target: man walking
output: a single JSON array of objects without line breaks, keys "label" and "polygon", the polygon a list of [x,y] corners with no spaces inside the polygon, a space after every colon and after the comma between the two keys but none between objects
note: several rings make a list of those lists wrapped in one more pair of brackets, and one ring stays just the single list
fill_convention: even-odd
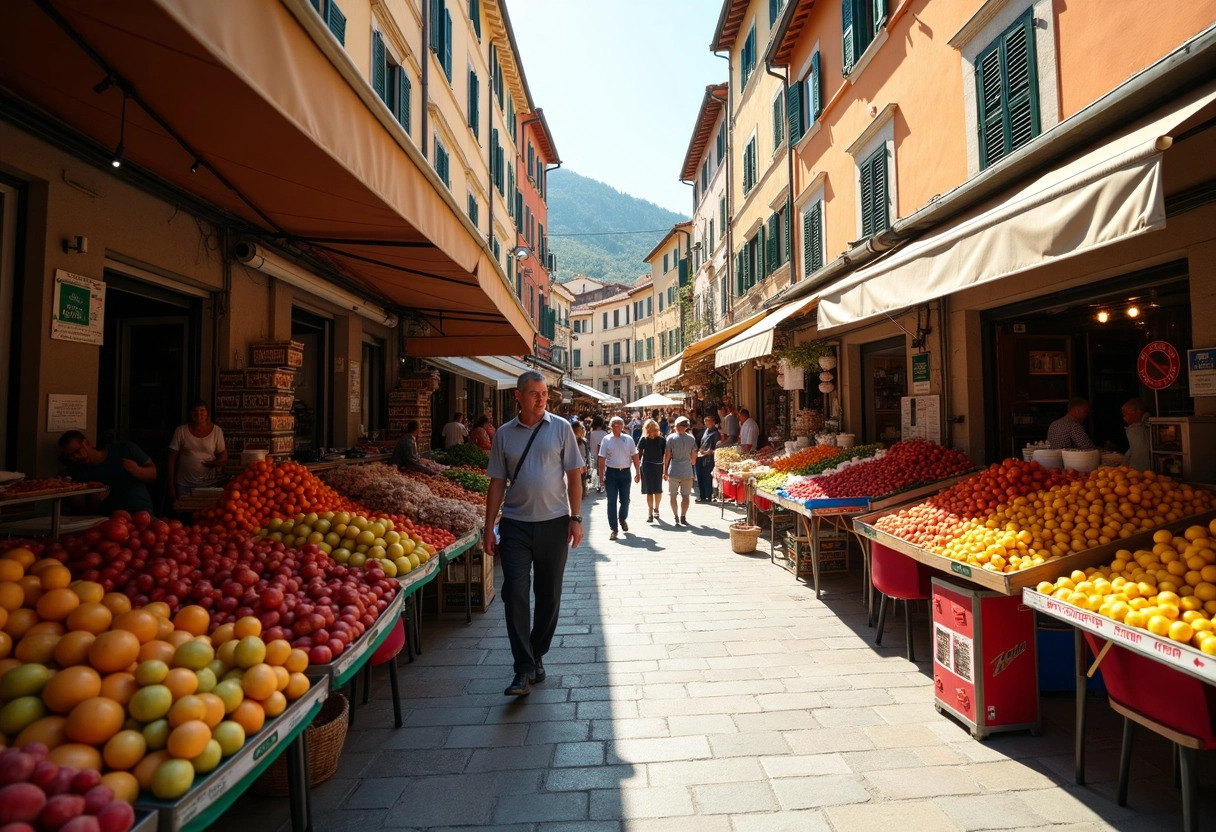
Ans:
[{"label": "man walking", "polygon": [[[577,548],[583,537],[581,513],[583,460],[569,422],[547,412],[548,389],[543,376],[534,370],[519,375],[515,395],[520,414],[497,431],[492,444],[487,472],[491,480],[486,502],[486,519],[482,543],[486,557],[500,557],[503,570],[503,601],[515,676],[503,693],[510,697],[530,694],[531,684],[544,682],[546,676],[542,661],[550,646],[558,621],[564,571],[570,545]],[[529,584],[534,571],[535,615],[530,624]],[[503,516],[496,529],[494,523],[501,505]]]},{"label": "man walking", "polygon": [[[679,416],[675,422],[675,434],[668,437],[665,454],[663,479],[669,481],[669,491],[672,511],[677,524],[688,525],[687,516],[694,476],[694,468],[698,454],[697,444],[688,431],[690,421],[684,416]],[[677,510],[677,493],[681,494],[682,500],[679,512]]]},{"label": "man walking", "polygon": [[759,440],[759,427],[757,422],[752,418],[749,410],[745,408],[741,408],[738,413],[743,419],[740,429],[740,434],[739,441],[741,454],[746,454],[755,451]]},{"label": "man walking", "polygon": [[699,447],[696,465],[699,495],[697,503],[711,502],[713,491],[712,475],[714,467],[714,450],[718,447],[720,434],[717,425],[717,418],[710,413],[704,416],[705,428]]},{"label": "man walking", "polygon": [[606,488],[608,507],[608,520],[611,531],[609,540],[616,540],[618,536],[618,518],[621,531],[628,531],[627,519],[630,497],[630,482],[629,473],[631,460],[636,470],[635,482],[641,482],[641,466],[639,454],[631,436],[623,432],[624,420],[616,415],[610,422],[611,434],[605,437],[600,444],[598,463],[599,476]]}]

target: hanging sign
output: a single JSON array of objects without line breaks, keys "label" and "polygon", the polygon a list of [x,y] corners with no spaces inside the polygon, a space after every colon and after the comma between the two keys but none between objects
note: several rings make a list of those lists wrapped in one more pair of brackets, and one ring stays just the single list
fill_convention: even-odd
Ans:
[{"label": "hanging sign", "polygon": [[362,385],[361,362],[352,359],[348,362],[349,372],[349,407],[351,413],[360,413],[362,404]]},{"label": "hanging sign", "polygon": [[1163,390],[1172,385],[1178,378],[1181,366],[1179,353],[1172,345],[1164,341],[1153,341],[1146,345],[1139,354],[1137,365],[1137,372],[1142,383],[1147,387],[1154,390]]},{"label": "hanging sign", "polygon": [[87,430],[87,395],[48,394],[47,423],[47,431],[52,434],[59,433],[69,430]]},{"label": "hanging sign", "polygon": [[61,270],[56,270],[54,279],[53,312],[50,337],[54,339],[89,344],[102,345],[104,336],[104,311],[105,283],[91,278]]},{"label": "hanging sign", "polygon": [[930,353],[925,352],[912,355],[912,369],[913,395],[927,395],[930,391]]},{"label": "hanging sign", "polygon": [[1188,351],[1188,363],[1190,391],[1190,396],[1216,396],[1216,349],[1199,349]]}]

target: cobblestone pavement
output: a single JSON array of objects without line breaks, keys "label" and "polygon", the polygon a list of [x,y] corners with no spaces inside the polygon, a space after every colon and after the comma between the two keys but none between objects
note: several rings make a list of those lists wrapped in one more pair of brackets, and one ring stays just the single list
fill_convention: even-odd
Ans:
[{"label": "cobblestone pavement", "polygon": [[[503,697],[512,662],[499,601],[472,622],[426,619],[422,656],[400,668],[405,724],[394,730],[386,669],[375,669],[372,703],[359,706],[336,776],[313,790],[314,828],[320,832],[385,828],[514,832],[735,832],[994,829],[1153,830],[1181,828],[1180,794],[1173,788],[1169,746],[1156,736],[1139,731],[1128,809],[1115,805],[1120,725],[1101,697],[1090,700],[1088,787],[1073,784],[1072,694],[1043,697],[1043,736],[1007,732],[980,742],[933,708],[931,663],[906,661],[901,616],[892,618],[883,647],[875,647],[862,605],[860,569],[828,580],[822,600],[764,554],[733,555],[726,527],[739,513],[704,505],[692,506],[689,527],[674,527],[666,503],[662,524],[646,524],[644,500],[635,492],[629,532],[609,542],[602,494],[587,499],[587,540],[570,555],[558,635],[545,663],[549,678],[523,699]],[[290,829],[286,800],[245,796],[213,829]],[[1216,823],[1209,760],[1201,760],[1203,829]],[[930,657],[926,610],[914,618],[918,658]]]}]

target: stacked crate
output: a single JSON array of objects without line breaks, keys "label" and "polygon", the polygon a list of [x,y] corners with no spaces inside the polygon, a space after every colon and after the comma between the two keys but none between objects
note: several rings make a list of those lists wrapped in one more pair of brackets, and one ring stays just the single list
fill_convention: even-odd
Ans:
[{"label": "stacked crate", "polygon": [[291,411],[294,401],[295,374],[303,362],[303,344],[292,341],[254,344],[250,346],[250,365],[249,369],[221,371],[217,396],[215,423],[225,430],[226,443],[230,452],[239,453],[244,450],[266,450],[270,456],[288,456],[294,451],[295,418]]},{"label": "stacked crate", "polygon": [[495,595],[494,572],[494,559],[484,556],[482,548],[478,546],[447,566],[439,575],[439,604],[438,611],[441,615],[464,614],[466,610],[465,583],[465,571],[471,559],[472,566],[470,599],[472,612],[486,613]]},{"label": "stacked crate", "polygon": [[388,393],[388,431],[392,440],[399,439],[405,432],[407,423],[413,420],[419,421],[420,431],[417,444],[419,453],[425,453],[430,447],[432,429],[431,412],[431,396],[438,386],[438,374],[423,373],[399,379],[398,389]]}]

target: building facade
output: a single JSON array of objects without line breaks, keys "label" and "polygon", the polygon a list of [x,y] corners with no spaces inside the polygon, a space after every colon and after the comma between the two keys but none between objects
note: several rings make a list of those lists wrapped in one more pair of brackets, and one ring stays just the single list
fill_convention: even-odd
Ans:
[{"label": "building facade", "polygon": [[731,294],[727,237],[730,221],[727,205],[727,153],[728,139],[727,108],[728,84],[707,86],[693,131],[681,173],[681,181],[691,183],[693,189],[692,246],[692,301],[684,328],[684,342],[690,344],[716,331],[725,323]]}]

